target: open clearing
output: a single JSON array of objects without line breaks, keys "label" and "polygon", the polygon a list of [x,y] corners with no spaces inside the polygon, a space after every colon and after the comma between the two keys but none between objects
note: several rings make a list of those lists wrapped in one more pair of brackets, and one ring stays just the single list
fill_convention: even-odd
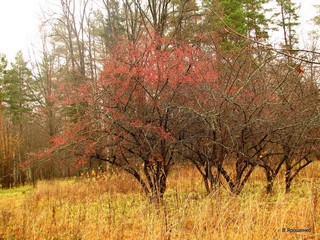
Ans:
[{"label": "open clearing", "polygon": [[[123,173],[119,174],[106,175],[104,179],[78,180],[57,180],[49,182],[39,182],[36,188],[26,187],[0,191],[0,239],[153,239],[281,239],[320,239],[320,225],[319,190],[320,184],[320,163],[314,163],[302,173],[294,183],[291,194],[285,195],[283,189],[283,178],[278,178],[275,187],[276,192],[271,196],[265,195],[263,172],[257,171],[243,192],[238,196],[230,195],[222,186],[220,192],[206,195],[200,178],[195,170],[187,166],[175,171],[169,176],[168,189],[165,195],[165,205],[158,208],[148,203],[147,198],[143,194],[139,185],[129,176]],[[292,231],[307,231],[298,233]]]}]

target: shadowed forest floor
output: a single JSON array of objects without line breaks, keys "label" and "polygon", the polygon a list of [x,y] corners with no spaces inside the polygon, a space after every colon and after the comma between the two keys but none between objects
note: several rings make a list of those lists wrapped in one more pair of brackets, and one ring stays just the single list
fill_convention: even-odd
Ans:
[{"label": "shadowed forest floor", "polygon": [[[275,192],[271,197],[265,194],[263,171],[257,170],[242,193],[238,196],[231,196],[223,186],[218,193],[206,194],[200,177],[193,168],[185,166],[173,171],[168,180],[168,189],[165,195],[165,206],[158,208],[150,205],[136,182],[128,175],[121,173],[106,175],[104,179],[78,180],[58,180],[47,182],[39,182],[36,188],[26,187],[0,191],[0,239],[151,239],[261,239],[320,239],[320,163],[312,163],[293,184],[291,193],[285,195],[283,189],[283,177],[278,178],[275,187]],[[310,229],[311,232],[297,233],[290,229]]]}]

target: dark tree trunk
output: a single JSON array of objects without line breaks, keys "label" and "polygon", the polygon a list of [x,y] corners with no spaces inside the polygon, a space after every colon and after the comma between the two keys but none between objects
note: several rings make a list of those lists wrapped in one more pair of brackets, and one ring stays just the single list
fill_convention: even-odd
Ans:
[{"label": "dark tree trunk", "polygon": [[155,181],[151,187],[152,191],[150,196],[149,197],[150,202],[151,202],[157,205],[155,206],[159,206],[163,204],[163,200],[164,194],[166,190],[167,184],[166,186],[167,177],[164,175],[163,174],[160,178]]},{"label": "dark tree trunk", "polygon": [[266,190],[267,194],[272,194],[273,192],[273,188],[274,180],[272,176],[270,175],[272,174],[268,174],[267,177],[267,181]]},{"label": "dark tree trunk", "polygon": [[289,193],[291,191],[291,187],[292,179],[291,178],[287,178],[286,176],[285,190],[286,193]]}]

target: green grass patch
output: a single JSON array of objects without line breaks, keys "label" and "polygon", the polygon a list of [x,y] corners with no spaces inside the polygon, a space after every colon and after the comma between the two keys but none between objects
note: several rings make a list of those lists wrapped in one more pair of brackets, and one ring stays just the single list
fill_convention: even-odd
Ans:
[{"label": "green grass patch", "polygon": [[14,188],[6,189],[0,189],[0,198],[15,197],[20,196],[24,196],[22,195],[28,193],[34,189],[33,186],[29,185],[26,185],[24,186]]}]

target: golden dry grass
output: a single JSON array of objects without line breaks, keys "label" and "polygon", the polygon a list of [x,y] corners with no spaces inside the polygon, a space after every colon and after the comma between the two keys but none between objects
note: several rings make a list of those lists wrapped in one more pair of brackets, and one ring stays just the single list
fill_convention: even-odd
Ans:
[{"label": "golden dry grass", "polygon": [[[299,179],[294,182],[292,193],[284,195],[282,179],[278,179],[275,186],[275,194],[269,197],[265,194],[263,178],[263,172],[257,170],[240,196],[232,196],[223,187],[219,192],[206,196],[201,179],[195,170],[187,166],[175,171],[169,176],[168,189],[165,196],[166,205],[160,208],[156,208],[148,203],[139,186],[131,177],[125,174],[108,176],[103,180],[64,181],[40,182],[36,188],[32,190],[28,189],[10,194],[6,191],[0,191],[0,239],[151,239],[240,239],[320,239],[320,209],[319,205],[320,185],[320,163],[315,163],[300,175]],[[282,232],[282,228],[299,229],[311,229],[311,233],[304,233]]]}]

